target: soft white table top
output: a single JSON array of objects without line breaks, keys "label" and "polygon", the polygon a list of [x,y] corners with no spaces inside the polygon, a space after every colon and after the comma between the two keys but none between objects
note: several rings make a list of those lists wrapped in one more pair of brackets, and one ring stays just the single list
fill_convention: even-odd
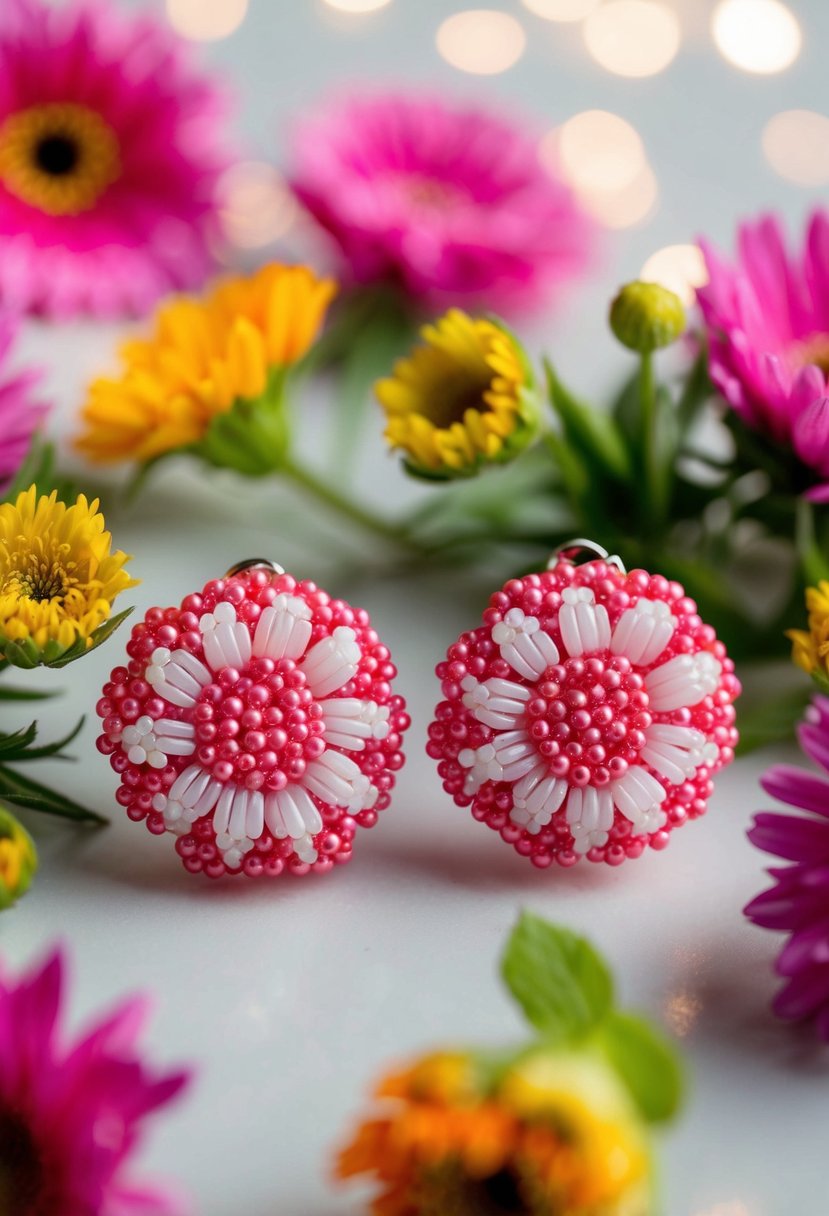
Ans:
[{"label": "soft white table top", "polygon": [[[485,575],[392,577],[359,573],[374,547],[280,489],[175,465],[164,470],[134,508],[108,516],[118,544],[135,555],[136,609],[175,602],[241,557],[264,553],[367,608],[392,650],[414,718],[396,798],[375,829],[358,837],[352,864],[322,880],[209,883],[185,874],[171,845],[130,824],[111,800],[116,778],[93,749],[94,720],[74,747],[80,763],[41,768],[73,796],[113,815],[111,829],[87,833],[39,821],[42,869],[34,891],[0,922],[0,947],[13,964],[23,963],[59,937],[70,945],[75,964],[74,1012],[84,1015],[128,991],[150,988],[158,1001],[150,1039],[158,1060],[196,1062],[201,1075],[190,1097],[156,1126],[145,1163],[185,1184],[203,1216],[326,1216],[360,1209],[352,1194],[338,1196],[325,1181],[329,1156],[377,1073],[390,1061],[439,1042],[514,1040],[521,1027],[495,977],[496,960],[519,907],[528,906],[590,935],[612,960],[624,998],[681,1033],[694,1083],[686,1114],[665,1143],[666,1212],[684,1216],[825,1216],[826,1060],[810,1039],[776,1022],[768,1011],[776,940],[745,923],[740,907],[763,886],[763,857],[744,839],[749,817],[764,802],[756,781],[770,754],[741,761],[720,777],[708,818],[677,833],[668,851],[613,870],[582,865],[573,871],[538,873],[446,797],[422,746],[438,686],[430,671],[450,640],[477,618],[493,583]],[[506,0],[532,38],[525,60],[504,76],[482,83],[444,66],[432,48],[436,23],[459,6],[448,0],[399,0],[369,19],[334,15],[318,1],[253,0],[243,29],[208,53],[238,80],[251,153],[278,155],[277,127],[337,78],[418,80],[520,102],[549,126],[581,108],[621,112],[641,130],[661,184],[661,206],[647,226],[609,237],[602,271],[575,293],[565,318],[538,329],[570,378],[598,394],[626,366],[603,329],[605,302],[618,280],[635,275],[650,251],[706,231],[728,244],[737,216],[771,203],[799,222],[807,194],[775,177],[762,158],[758,133],[774,111],[820,104],[829,11],[817,0],[796,4],[807,40],[799,62],[782,77],[750,77],[727,66],[713,51],[706,31],[709,3],[677,2],[687,36],[677,62],[662,76],[639,82],[608,76],[587,59],[574,28],[543,23]],[[58,433],[68,433],[88,375],[111,364],[116,327],[30,325],[26,353],[49,361]],[[77,667],[34,679],[69,690],[40,713],[45,737],[93,710],[98,688],[120,657],[125,633]],[[374,439],[361,469],[365,495],[379,503],[412,492]],[[303,443],[311,455],[335,400],[319,391],[309,409]]]}]

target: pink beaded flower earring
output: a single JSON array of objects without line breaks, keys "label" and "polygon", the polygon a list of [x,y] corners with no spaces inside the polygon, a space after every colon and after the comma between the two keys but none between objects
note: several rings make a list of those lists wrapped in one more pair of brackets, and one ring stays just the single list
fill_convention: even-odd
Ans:
[{"label": "pink beaded flower earring", "polygon": [[[724,648],[679,584],[640,569],[626,573],[620,561],[589,541],[578,540],[562,549],[545,572],[511,580],[492,596],[481,626],[461,635],[436,670],[444,694],[429,732],[428,752],[437,762],[445,790],[538,867],[573,865],[581,858],[613,865],[667,845],[672,830],[704,814],[715,771],[731,761],[737,740],[733,702],[741,690]],[[592,559],[579,566],[574,561],[586,551]]]},{"label": "pink beaded flower earring", "polygon": [[332,598],[309,581],[299,582],[273,564],[256,560],[242,563],[171,609],[152,608],[133,630],[127,649],[129,664],[114,669],[96,709],[104,724],[98,745],[122,780],[116,798],[133,821],[144,821],[151,834],[172,833],[186,870],[216,878],[226,874],[265,875],[322,873],[349,859],[357,827],[372,827],[389,802],[395,772],[403,766],[402,735],[410,723],[403,698],[391,694],[396,670],[364,611]]}]

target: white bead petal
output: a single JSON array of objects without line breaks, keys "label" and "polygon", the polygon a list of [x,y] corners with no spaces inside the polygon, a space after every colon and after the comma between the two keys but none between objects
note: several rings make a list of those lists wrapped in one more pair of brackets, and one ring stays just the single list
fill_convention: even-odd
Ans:
[{"label": "white bead petal", "polygon": [[269,793],[265,799],[265,821],[268,829],[276,839],[284,839],[288,834],[281,812],[278,793]]},{"label": "white bead petal", "polygon": [[234,799],[237,787],[232,784],[226,784],[221,792],[213,816],[213,824],[217,837],[227,833]]},{"label": "white bead petal", "polygon": [[384,739],[389,733],[389,709],[371,701],[364,701],[354,698],[335,698],[322,702],[326,744],[355,751],[364,751],[366,738]]},{"label": "white bead petal", "polygon": [[282,658],[298,659],[304,654],[312,635],[311,610],[304,600],[294,596],[280,595],[273,604],[264,609],[258,621],[253,643],[253,654],[258,657],[268,657],[276,661]]},{"label": "white bead petal", "polygon": [[248,803],[245,827],[245,834],[248,839],[255,841],[262,835],[264,828],[264,812],[265,802],[264,795],[259,791],[251,791]]},{"label": "white bead petal", "polygon": [[190,765],[179,774],[169,791],[169,799],[172,801],[180,801],[185,793],[196,779],[203,774],[203,769],[197,765]]},{"label": "white bead petal", "polygon": [[245,838],[247,813],[250,791],[237,787],[234,795],[228,829],[228,834],[235,840],[241,840]]},{"label": "white bead petal", "polygon": [[658,712],[670,712],[676,709],[693,707],[717,688],[722,670],[720,662],[707,651],[692,655],[677,655],[652,671],[645,677],[645,686],[652,709]]},{"label": "white bead petal", "polygon": [[197,818],[208,813],[215,805],[222,790],[221,784],[216,781],[210,781],[193,806]]},{"label": "white bead petal", "polygon": [[203,770],[199,770],[199,774],[193,781],[189,783],[187,789],[180,796],[180,801],[185,808],[195,808],[198,802],[207,789],[211,781],[210,773]]},{"label": "white bead petal", "polygon": [[571,657],[578,657],[583,654],[605,649],[610,645],[611,633],[608,615],[603,605],[597,605],[592,590],[582,587],[564,589],[562,596],[563,601],[558,620],[564,646]]},{"label": "white bead petal", "polygon": [[308,685],[316,698],[323,698],[343,687],[357,672],[361,654],[355,633],[350,627],[342,626],[335,629],[331,636],[323,639],[308,651],[301,663]]}]

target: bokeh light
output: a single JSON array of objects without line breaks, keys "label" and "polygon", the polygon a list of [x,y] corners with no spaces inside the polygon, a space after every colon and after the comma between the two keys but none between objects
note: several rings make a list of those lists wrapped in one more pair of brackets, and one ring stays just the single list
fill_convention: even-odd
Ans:
[{"label": "bokeh light", "polygon": [[733,65],[748,72],[764,74],[776,73],[790,66],[798,56],[802,43],[801,31],[796,16],[779,0],[721,0],[712,17],[712,34],[719,51]]},{"label": "bokeh light", "polygon": [[634,180],[621,190],[598,190],[582,193],[580,197],[584,206],[597,222],[608,228],[621,229],[635,226],[642,223],[651,216],[655,209],[659,194],[657,179],[651,167],[647,163]]},{"label": "bokeh light", "polygon": [[489,75],[506,71],[516,63],[525,49],[526,37],[522,26],[513,16],[498,10],[469,10],[457,13],[443,21],[438,30],[436,39],[438,52],[450,64],[459,70],[475,74]]},{"label": "bokeh light", "polygon": [[829,183],[829,117],[813,111],[803,110],[790,110],[779,113],[770,119],[763,132],[762,145],[765,156],[772,168],[782,177],[800,185],[813,187]]},{"label": "bokeh light", "polygon": [[332,8],[342,12],[359,14],[372,12],[384,7],[391,3],[391,0],[323,0],[327,5]]},{"label": "bokeh light", "polygon": [[218,184],[217,197],[224,236],[229,243],[240,248],[257,248],[268,245],[277,240],[289,230],[298,214],[298,205],[285,181],[272,166],[261,162],[239,162],[225,171]]},{"label": "bokeh light", "polygon": [[561,22],[575,22],[585,19],[598,5],[601,0],[522,0],[525,7],[534,14],[546,20]]},{"label": "bokeh light", "polygon": [[613,73],[628,77],[644,77],[656,74],[668,66],[678,51],[681,39],[679,22],[675,13],[658,0],[609,0],[589,14],[584,25],[584,35],[587,49],[599,65]]},{"label": "bokeh light", "polygon": [[649,257],[643,266],[639,276],[643,281],[657,283],[676,293],[687,307],[695,303],[697,288],[705,285],[709,279],[703,253],[698,246],[691,244],[677,244],[661,248]]},{"label": "bokeh light", "polygon": [[248,7],[248,0],[166,0],[167,13],[170,23],[179,34],[192,40],[203,41],[213,41],[227,37],[240,27],[245,17]]},{"label": "bokeh light", "polygon": [[[641,173],[646,163],[645,151],[641,138],[635,129],[621,117],[607,111],[591,110],[573,116],[557,131],[551,132],[545,139],[555,143],[555,149],[564,176],[577,190],[619,190],[631,184]],[[550,145],[547,153],[551,160],[555,150]],[[545,158],[543,142],[541,158]]]}]

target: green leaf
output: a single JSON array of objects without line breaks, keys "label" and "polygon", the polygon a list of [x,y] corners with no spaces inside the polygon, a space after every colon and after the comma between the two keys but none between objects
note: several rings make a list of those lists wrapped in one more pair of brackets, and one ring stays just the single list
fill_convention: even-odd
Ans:
[{"label": "green leaf", "polygon": [[25,689],[15,686],[0,687],[0,702],[6,701],[10,702],[14,701],[19,702],[31,702],[45,700],[58,694],[51,690],[43,691]]},{"label": "green leaf", "polygon": [[0,801],[74,821],[98,824],[104,824],[108,822],[105,818],[34,780],[8,768],[4,765],[0,765]]},{"label": "green leaf", "polygon": [[[61,755],[63,749],[73,742],[83,728],[86,719],[82,716],[71,731],[65,736],[57,741],[34,748],[26,744],[25,749],[20,749],[18,753],[14,755],[4,754],[0,742],[0,753],[6,763],[12,762],[17,763],[34,761],[45,758],[71,759],[71,757]],[[29,742],[33,741],[36,735],[37,723],[33,723],[29,729],[31,736]]]},{"label": "green leaf", "polygon": [[600,1042],[628,1089],[643,1117],[650,1122],[662,1122],[671,1119],[680,1107],[684,1090],[683,1073],[678,1053],[667,1039],[644,1019],[630,1013],[612,1012],[600,1031]]},{"label": "green leaf", "polygon": [[61,668],[89,653],[108,640],[120,626],[135,610],[131,607],[110,618],[97,628],[90,636],[88,642],[82,639],[78,640],[73,646],[45,664],[50,667]]},{"label": "green leaf", "polygon": [[28,726],[13,733],[0,735],[0,755],[6,759],[12,759],[16,753],[24,753],[27,747],[35,740],[37,733],[37,725],[34,721]]},{"label": "green leaf", "polygon": [[525,911],[521,916],[508,942],[502,965],[503,978],[530,1023],[553,1042],[570,1042],[586,1036],[607,1017],[613,1003],[613,980],[605,962],[586,940]]},{"label": "green leaf", "polygon": [[544,364],[550,401],[562,424],[566,438],[588,458],[600,464],[611,477],[626,484],[632,479],[632,469],[630,455],[620,431],[611,415],[593,408],[587,404],[578,400],[566,389],[558,378],[551,363],[545,359]]}]

